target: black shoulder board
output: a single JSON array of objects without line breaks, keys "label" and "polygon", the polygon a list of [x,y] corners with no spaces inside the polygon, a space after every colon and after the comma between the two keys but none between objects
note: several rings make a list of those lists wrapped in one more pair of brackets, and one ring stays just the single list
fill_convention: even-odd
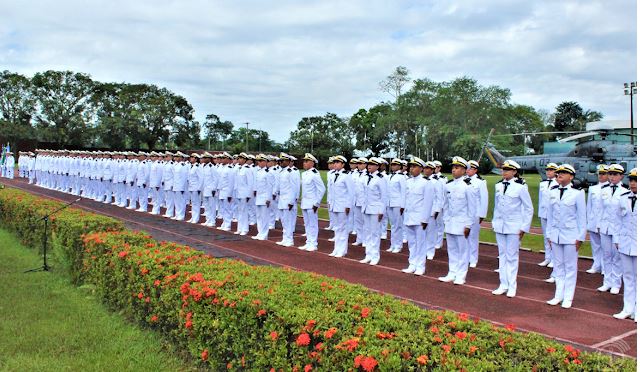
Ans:
[{"label": "black shoulder board", "polygon": [[432,177],[437,180],[437,179],[441,178],[436,174],[433,174]]},{"label": "black shoulder board", "polygon": [[603,189],[608,187],[611,185],[609,184],[604,184],[606,185],[602,185],[601,188],[603,188]]},{"label": "black shoulder board", "polygon": [[293,170],[291,168],[287,168],[287,171],[290,172]]},{"label": "black shoulder board", "polygon": [[318,172],[314,167],[312,170],[313,173],[318,173]]},{"label": "black shoulder board", "polygon": [[291,168],[294,170],[298,170],[295,166]]},{"label": "black shoulder board", "polygon": [[629,186],[625,184],[620,185],[623,187],[621,188],[629,189]]},{"label": "black shoulder board", "polygon": [[497,182],[496,185],[498,185],[504,182],[504,180],[501,180]]},{"label": "black shoulder board", "polygon": [[466,178],[465,180],[464,178],[464,182],[468,185],[471,185],[471,180],[470,178]]},{"label": "black shoulder board", "polygon": [[429,177],[425,175],[422,175],[423,178],[427,180],[429,180]]},{"label": "black shoulder board", "polygon": [[477,175],[477,178],[481,180],[485,180],[479,175]]},{"label": "black shoulder board", "polygon": [[620,196],[623,196],[627,195],[631,193],[631,191],[628,191],[624,193]]},{"label": "black shoulder board", "polygon": [[525,180],[522,178],[517,178],[515,181],[515,182],[523,185],[526,184]]},{"label": "black shoulder board", "polygon": [[269,171],[269,168],[266,167],[264,168],[266,173],[267,172]]},{"label": "black shoulder board", "polygon": [[453,182],[453,179],[449,180],[448,179],[447,184]]},{"label": "black shoulder board", "polygon": [[559,185],[555,185],[551,187],[551,190],[556,189],[560,188],[559,187]]},{"label": "black shoulder board", "polygon": [[382,178],[385,176],[381,173],[376,174],[378,175],[378,177]]}]

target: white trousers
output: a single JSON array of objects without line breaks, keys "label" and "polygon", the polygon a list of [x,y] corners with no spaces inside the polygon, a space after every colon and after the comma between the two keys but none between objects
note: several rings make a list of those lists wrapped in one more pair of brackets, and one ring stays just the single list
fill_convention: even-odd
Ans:
[{"label": "white trousers", "polygon": [[364,239],[364,219],[361,206],[354,206],[352,210],[353,217],[354,221],[354,229],[356,232],[356,243],[362,243]]},{"label": "white trousers", "polygon": [[268,239],[269,226],[270,222],[270,208],[265,205],[256,205],[256,221],[258,233],[257,235],[259,239]]},{"label": "white trousers", "polygon": [[[344,212],[336,212],[334,216],[334,229],[335,233],[334,242],[334,247],[333,252],[335,256],[341,257],[347,254],[348,248],[348,243],[350,230],[349,229],[348,222],[349,216]],[[349,215],[353,214],[350,211]]]},{"label": "white trousers", "polygon": [[426,237],[426,229],[423,229],[421,225],[415,225],[409,226],[405,225],[406,236],[408,241],[409,255],[408,261],[409,263],[409,268],[413,269],[416,271],[424,271],[426,266],[427,248],[424,241]]},{"label": "white trousers", "polygon": [[603,285],[613,288],[621,288],[622,266],[619,252],[614,246],[611,235],[603,234],[601,232],[600,237],[601,246],[603,251],[603,263],[602,261],[604,277]]},{"label": "white trousers", "polygon": [[432,259],[435,255],[435,241],[437,236],[437,232],[438,226],[435,218],[429,216],[428,224],[422,244],[423,245],[428,259]]},{"label": "white trousers", "polygon": [[403,224],[403,217],[400,213],[400,207],[387,207],[387,213],[391,226],[390,243],[390,247],[394,249],[401,249],[403,245],[403,232],[402,228]]},{"label": "white trousers", "polygon": [[148,208],[148,197],[149,193],[147,188],[140,186],[138,186],[138,198],[139,208],[145,211],[146,212]]},{"label": "white trousers", "polygon": [[592,231],[588,231],[589,233],[592,253],[593,263],[591,268],[598,272],[602,272],[603,251],[601,245],[600,234]]},{"label": "white trousers", "polygon": [[449,263],[449,269],[447,277],[457,280],[465,281],[469,265],[469,257],[468,242],[464,235],[459,235],[447,234],[447,248]]},{"label": "white trousers", "polygon": [[175,201],[174,192],[171,190],[164,190],[164,197],[166,208],[165,216],[169,217],[173,217],[175,213]]},{"label": "white trousers", "polygon": [[151,187],[152,195],[153,207],[151,213],[154,214],[160,214],[161,208],[164,202],[164,192],[159,188],[161,187],[153,187],[152,189]]},{"label": "white trousers", "polygon": [[499,251],[499,266],[500,288],[515,291],[517,288],[517,277],[519,262],[519,256],[520,240],[518,234],[504,234],[496,233],[496,239]]},{"label": "white trousers", "polygon": [[137,206],[138,196],[138,187],[134,184],[132,187],[128,182],[127,187],[129,204],[128,205],[129,208],[134,208]]},{"label": "white trousers", "polygon": [[624,254],[620,254],[623,271],[624,293],[624,304],[623,311],[632,314],[636,314],[637,279],[637,257]]},{"label": "white trousers", "polygon": [[385,209],[382,220],[380,223],[379,230],[380,238],[387,238],[387,232],[389,221],[389,216],[386,210]]},{"label": "white trousers", "polygon": [[366,257],[374,261],[379,260],[380,256],[380,227],[381,223],[378,219],[378,214],[368,214],[364,213],[364,222],[366,237],[365,241],[364,241]]},{"label": "white trousers", "polygon": [[246,198],[238,198],[237,201],[238,208],[237,211],[237,217],[238,221],[237,226],[237,232],[244,233],[249,232],[249,210],[251,198],[248,202]]},{"label": "white trousers", "polygon": [[188,201],[188,191],[173,191],[174,197],[175,212],[175,216],[176,220],[180,221],[184,220],[186,212],[186,205]]},{"label": "white trousers", "polygon": [[477,218],[476,221],[472,224],[469,235],[467,239],[469,248],[469,264],[477,264],[479,257],[479,242],[480,224]]},{"label": "white trousers", "polygon": [[201,206],[202,202],[201,193],[200,191],[190,191],[189,194],[190,194],[191,210],[191,221],[198,222],[200,218],[201,212]]},{"label": "white trousers", "polygon": [[443,243],[444,235],[444,226],[443,213],[441,212],[436,220],[436,224],[437,228],[436,230],[436,234],[433,241],[434,242],[434,246],[441,247],[442,247]]},{"label": "white trousers", "polygon": [[219,199],[219,206],[223,220],[223,222],[221,226],[222,227],[226,229],[230,229],[231,227],[233,217],[232,202],[227,199],[229,198],[225,198],[223,199]]},{"label": "white trousers", "polygon": [[318,217],[317,213],[312,208],[308,209],[303,209],[302,211],[306,237],[306,246],[311,247],[317,248],[318,244],[317,240],[318,236]]},{"label": "white trousers", "polygon": [[283,209],[279,209],[280,213],[280,217],[283,229],[283,234],[282,241],[286,244],[293,244],[294,242],[293,237],[295,229],[296,209],[296,205],[290,210],[287,208]]},{"label": "white trousers", "polygon": [[577,265],[578,259],[578,253],[575,244],[562,244],[552,243],[552,247],[556,289],[554,298],[563,300],[564,301],[573,301],[576,285],[577,273],[578,269]]},{"label": "white trousers", "polygon": [[206,219],[205,223],[215,224],[216,220],[216,211],[217,203],[219,199],[213,196],[208,196],[203,198],[204,200],[203,201],[204,211]]},{"label": "white trousers", "polygon": [[[547,260],[551,261],[554,259],[554,255],[552,251],[552,247],[547,238],[546,231],[547,219],[545,218],[540,218],[541,223],[541,227],[543,236],[545,252],[545,260]],[[554,266],[555,268],[555,264],[554,262]]]}]

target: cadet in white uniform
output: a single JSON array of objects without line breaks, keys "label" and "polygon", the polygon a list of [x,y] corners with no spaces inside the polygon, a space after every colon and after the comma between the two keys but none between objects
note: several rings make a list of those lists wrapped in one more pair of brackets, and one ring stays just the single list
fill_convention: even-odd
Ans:
[{"label": "cadet in white uniform", "polygon": [[231,204],[233,199],[235,184],[235,173],[233,168],[231,155],[226,152],[224,152],[221,157],[221,165],[218,172],[219,177],[218,190],[219,206],[223,220],[222,224],[218,229],[225,231],[230,231],[233,217],[232,205]]},{"label": "cadet in white uniform", "polygon": [[633,168],[629,174],[630,185],[630,190],[622,195],[619,200],[619,212],[621,222],[617,231],[614,235],[613,241],[620,255],[623,271],[624,295],[624,305],[622,311],[614,315],[615,318],[622,319],[630,317],[637,321],[636,312],[637,308],[636,304],[637,288],[637,211],[636,207],[637,197],[637,169]]},{"label": "cadet in white uniform", "polygon": [[575,175],[575,170],[570,164],[561,164],[556,171],[558,184],[553,186],[550,192],[546,195],[548,204],[546,209],[546,232],[545,236],[552,249],[554,265],[556,289],[554,298],[546,302],[550,305],[554,306],[562,302],[562,308],[571,308],[575,291],[578,268],[578,252],[586,237],[586,205],[583,191],[573,188],[571,182]]},{"label": "cadet in white uniform", "polygon": [[525,233],[529,231],[534,211],[528,189],[521,178],[515,177],[520,167],[515,161],[507,160],[502,165],[503,180],[495,186],[495,203],[492,224],[494,230],[499,251],[499,262],[500,286],[492,292],[495,296],[506,293],[508,297],[515,297],[517,289],[517,276],[519,261],[519,254],[520,242]]},{"label": "cadet in white uniform", "polygon": [[[136,159],[136,154],[132,152],[129,152],[127,166],[126,178],[127,186],[127,195],[129,202],[127,209],[132,210],[136,209],[138,199],[136,182],[136,178],[139,160]],[[94,179],[93,174],[90,179]],[[93,168],[93,166],[90,167]]]},{"label": "cadet in white uniform", "polygon": [[[544,266],[553,267],[554,263],[551,245],[546,234],[547,216],[547,209],[549,202],[548,197],[552,188],[558,184],[556,180],[556,170],[558,169],[558,165],[554,163],[548,163],[545,168],[546,172],[546,180],[540,182],[539,187],[538,213],[541,223],[542,232],[544,237],[545,257],[543,261],[538,264],[540,266]],[[551,279],[549,282],[553,282]],[[554,277],[552,273],[552,278]]]},{"label": "cadet in white uniform", "polygon": [[469,167],[466,172],[468,178],[471,182],[478,200],[477,206],[476,217],[472,226],[469,236],[467,240],[469,244],[469,266],[473,268],[477,266],[479,255],[479,235],[482,221],[486,218],[488,207],[488,191],[486,181],[478,174],[479,164],[476,160],[469,160]]},{"label": "cadet in white uniform", "polygon": [[602,265],[603,257],[603,251],[601,246],[600,237],[598,230],[598,223],[602,210],[601,190],[603,190],[603,186],[608,185],[608,166],[601,163],[598,167],[598,184],[590,186],[588,190],[587,207],[587,229],[589,233],[593,262],[592,266],[585,272],[592,274],[599,273],[603,273]]},{"label": "cadet in white uniform", "polygon": [[428,161],[423,169],[423,176],[433,185],[434,195],[433,209],[432,216],[433,220],[428,225],[426,233],[426,237],[424,243],[426,247],[427,257],[428,261],[434,258],[438,243],[437,240],[439,239],[438,232],[438,219],[442,217],[442,210],[444,203],[444,185],[434,173],[436,166],[433,162]]},{"label": "cadet in white uniform", "polygon": [[343,169],[348,160],[343,156],[339,155],[334,157],[334,172],[331,176],[332,187],[331,210],[334,214],[334,225],[335,237],[334,248],[330,256],[339,257],[343,257],[347,254],[349,233],[348,222],[348,217],[352,210],[354,205],[355,189],[352,176]]},{"label": "cadet in white uniform", "polygon": [[371,265],[378,265],[380,258],[380,232],[381,226],[388,201],[388,193],[387,184],[383,174],[379,173],[378,169],[382,161],[378,158],[373,157],[368,160],[367,167],[368,171],[366,175],[364,188],[365,198],[363,209],[365,232],[367,235],[363,243],[365,247],[365,258],[359,261],[361,263],[368,263]]},{"label": "cadet in white uniform", "polygon": [[452,159],[452,173],[453,179],[447,182],[445,186],[445,195],[443,209],[443,217],[445,229],[447,236],[447,250],[449,261],[449,269],[447,275],[438,279],[443,282],[452,282],[457,285],[461,285],[465,283],[469,265],[469,244],[467,240],[474,222],[477,218],[477,199],[471,181],[465,177],[468,164],[466,160],[457,156]]},{"label": "cadet in white uniform", "polygon": [[390,246],[387,252],[397,253],[401,252],[403,245],[403,217],[400,211],[405,207],[406,199],[406,177],[402,171],[402,160],[395,158],[390,162],[391,172],[388,177],[389,204],[387,210],[387,214],[389,218],[391,227],[390,242]]},{"label": "cadet in white uniform", "polygon": [[190,155],[190,161],[191,165],[188,172],[188,196],[191,206],[191,219],[187,222],[194,224],[198,223],[201,215],[202,195],[203,186],[204,182],[202,168],[200,162],[200,156],[197,152]]},{"label": "cadet in white uniform", "polygon": [[237,200],[238,210],[237,209],[238,217],[237,230],[234,234],[245,235],[249,232],[249,204],[253,195],[254,187],[254,174],[251,166],[246,163],[249,156],[243,152],[238,155],[238,166],[235,181],[235,187]]},{"label": "cadet in white uniform", "polygon": [[274,192],[275,178],[273,172],[267,166],[268,157],[264,154],[260,154],[256,157],[258,168],[255,174],[254,191],[254,198],[256,206],[257,235],[253,236],[252,239],[261,240],[267,240],[268,238],[269,226],[271,218],[269,208],[272,203],[272,200]]},{"label": "cadet in white uniform", "polygon": [[218,176],[217,172],[218,168],[212,163],[214,156],[208,152],[205,152],[200,159],[203,163],[202,170],[203,179],[202,192],[205,218],[205,222],[202,223],[203,226],[214,227],[216,223],[216,214],[218,197],[217,199],[216,194],[218,186]]},{"label": "cadet in white uniform", "polygon": [[306,239],[306,243],[298,248],[302,250],[313,251],[317,251],[318,223],[318,217],[317,212],[326,190],[325,186],[318,171],[315,167],[318,161],[311,153],[305,153],[303,165],[305,171],[301,176],[301,206],[305,229]]},{"label": "cadet in white uniform", "polygon": [[139,161],[136,174],[136,182],[138,199],[139,207],[137,210],[139,212],[148,212],[148,199],[149,193],[148,189],[149,181],[149,172],[150,168],[148,159],[147,158],[147,154],[140,152],[138,155],[138,161]]},{"label": "cadet in white uniform", "polygon": [[353,173],[354,187],[355,192],[353,214],[354,214],[354,228],[356,232],[356,241],[351,245],[356,246],[362,245],[366,235],[364,227],[364,220],[363,209],[365,198],[365,183],[367,178],[366,174],[367,158],[362,157],[357,159],[358,171]]},{"label": "cadet in white uniform", "polygon": [[427,253],[425,241],[426,237],[428,224],[432,222],[432,212],[434,197],[434,184],[429,181],[426,177],[422,175],[422,171],[426,164],[421,158],[414,157],[409,162],[410,168],[405,190],[406,195],[405,200],[405,206],[401,211],[403,218],[403,223],[406,227],[406,234],[409,251],[409,256],[408,260],[409,266],[402,271],[406,273],[412,273],[416,275],[424,275],[426,268],[426,263]]},{"label": "cadet in white uniform", "polygon": [[279,198],[278,207],[280,211],[280,216],[283,229],[283,233],[282,240],[276,243],[289,248],[294,245],[293,237],[295,229],[295,225],[297,213],[297,202],[300,191],[300,174],[298,170],[292,163],[297,158],[283,153],[281,157],[283,169],[279,176],[278,187]]},{"label": "cadet in white uniform", "polygon": [[[437,229],[436,234],[434,238],[435,245],[435,249],[441,248],[443,244],[444,234],[444,216],[441,212],[436,219]],[[444,186],[448,181],[446,177],[441,174],[442,163],[437,160],[433,160],[432,162],[435,167],[434,172],[432,177],[440,182],[444,189]]]},{"label": "cadet in white uniform", "polygon": [[162,180],[163,187],[164,197],[166,209],[164,217],[169,218],[173,218],[175,210],[175,200],[173,191],[174,173],[174,168],[175,164],[174,160],[173,153],[167,151],[165,154],[166,155],[164,163],[163,174],[163,182]]},{"label": "cadet in white uniform", "polygon": [[603,264],[604,278],[603,285],[597,289],[602,292],[610,291],[613,294],[618,294],[621,286],[622,266],[619,253],[615,248],[612,239],[620,223],[619,209],[620,199],[624,193],[628,191],[621,182],[625,171],[621,165],[617,164],[611,164],[608,169],[609,183],[601,188],[602,211],[598,226],[600,234],[601,244],[603,251]]},{"label": "cadet in white uniform", "polygon": [[162,161],[161,154],[155,152],[151,152],[152,160],[149,173],[149,186],[151,190],[151,199],[153,204],[153,208],[149,213],[153,215],[159,215],[164,201],[164,194],[162,189],[163,185],[162,185],[164,166],[164,162]]},{"label": "cadet in white uniform", "polygon": [[[330,203],[332,196],[333,176],[335,172],[334,166],[334,162],[335,156],[331,156],[328,160],[327,167],[328,165],[328,171],[326,176],[327,178],[327,207],[329,219],[329,225],[323,229],[326,230],[333,230],[333,226],[335,218],[334,212],[331,212],[331,207]],[[327,240],[333,242],[334,238],[333,237]]]},{"label": "cadet in white uniform", "polygon": [[174,171],[173,187],[172,189],[174,197],[175,211],[175,215],[172,219],[174,220],[183,221],[186,213],[186,205],[188,201],[187,193],[188,191],[188,175],[190,167],[187,162],[190,156],[178,151],[174,159],[175,163],[173,167]]}]

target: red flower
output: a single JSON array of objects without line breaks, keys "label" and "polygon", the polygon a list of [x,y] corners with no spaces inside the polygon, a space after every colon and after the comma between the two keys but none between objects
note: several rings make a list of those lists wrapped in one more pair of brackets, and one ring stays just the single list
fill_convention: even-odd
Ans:
[{"label": "red flower", "polygon": [[296,341],[296,344],[299,346],[305,346],[309,345],[310,341],[310,336],[306,333],[301,333],[298,337]]},{"label": "red flower", "polygon": [[149,270],[143,267],[142,269],[141,267],[141,271],[140,269],[142,275],[144,276],[144,275],[148,274]]},{"label": "red flower", "polygon": [[428,361],[428,357],[426,355],[422,355],[416,358],[418,364],[422,365],[426,365]]},{"label": "red flower", "polygon": [[154,286],[156,286],[156,287],[160,285],[161,283],[161,281],[159,280],[155,280],[154,282]]},{"label": "red flower", "polygon": [[556,349],[552,347],[549,347],[545,350],[549,353],[553,353],[557,350]]},{"label": "red flower", "polygon": [[359,342],[359,338],[353,338],[343,342],[335,347],[338,349],[346,350],[350,351],[354,351],[357,347]]},{"label": "red flower", "polygon": [[364,370],[368,372],[373,371],[378,364],[378,363],[374,357],[367,357],[362,360],[361,365]]},{"label": "red flower", "polygon": [[456,334],[455,334],[457,338],[462,340],[465,339],[467,335],[466,332],[456,332]]},{"label": "red flower", "polygon": [[365,358],[363,357],[365,356],[359,355],[354,358],[354,368],[358,368],[361,366],[362,360]]},{"label": "red flower", "polygon": [[118,253],[119,258],[125,258],[128,254],[128,252],[126,251],[122,251]]},{"label": "red flower", "polygon": [[188,329],[191,329],[192,327],[192,321],[188,320],[190,321],[188,321],[185,323],[185,327]]},{"label": "red flower", "polygon": [[471,346],[469,350],[470,355],[471,354],[478,350],[478,347],[474,346]]},{"label": "red flower", "polygon": [[141,292],[139,292],[137,296],[140,300],[141,299],[144,297],[144,294]]},{"label": "red flower", "polygon": [[409,352],[405,351],[401,353],[403,359],[408,360],[411,358],[411,354]]},{"label": "red flower", "polygon": [[307,372],[311,371],[313,370],[313,366],[309,364],[307,364],[306,366],[305,364],[304,371]]},{"label": "red flower", "polygon": [[441,346],[445,353],[449,353],[451,350],[451,346],[449,345],[443,345]]},{"label": "red flower", "polygon": [[267,312],[265,311],[267,310],[261,309],[257,312],[257,317],[260,317],[266,315]]},{"label": "red flower", "polygon": [[322,342],[315,344],[315,350],[316,350],[320,351],[324,349],[323,343]]},{"label": "red flower", "polygon": [[363,308],[361,311],[361,316],[362,318],[366,318],[368,317],[370,313],[370,309],[368,308]]},{"label": "red flower", "polygon": [[332,327],[332,328],[328,329],[330,330],[325,331],[324,336],[325,339],[330,339],[334,336],[337,331],[337,329]]},{"label": "red flower", "polygon": [[574,358],[573,363],[577,365],[582,364],[582,363],[579,359],[575,359]]},{"label": "red flower", "polygon": [[517,328],[516,327],[514,324],[507,324],[506,326],[505,324],[505,329],[507,329],[509,331],[513,331]]},{"label": "red flower", "polygon": [[462,321],[467,321],[469,316],[467,313],[461,313],[459,314],[458,315],[458,319]]},{"label": "red flower", "polygon": [[278,339],[278,333],[276,331],[272,331],[270,334],[271,339],[274,341]]},{"label": "red flower", "polygon": [[208,359],[208,350],[206,349],[202,351],[201,356],[201,358],[204,362],[205,361]]},{"label": "red flower", "polygon": [[158,320],[158,316],[156,315],[154,315],[150,318],[151,322],[157,322]]}]

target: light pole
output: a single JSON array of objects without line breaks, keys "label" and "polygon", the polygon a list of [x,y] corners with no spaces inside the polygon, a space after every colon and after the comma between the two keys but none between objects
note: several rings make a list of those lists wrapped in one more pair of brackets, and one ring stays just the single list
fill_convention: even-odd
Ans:
[{"label": "light pole", "polygon": [[633,130],[634,126],[633,105],[633,98],[634,94],[637,94],[637,82],[632,82],[628,83],[624,83],[624,94],[630,96],[630,108],[631,130],[631,143],[633,146],[634,142]]},{"label": "light pole", "polygon": [[311,152],[313,155],[314,143],[314,125],[312,124],[310,128],[311,130]]},{"label": "light pole", "polygon": [[248,153],[248,136],[249,126],[249,122],[245,122],[244,124],[246,125],[245,140],[245,152]]}]

